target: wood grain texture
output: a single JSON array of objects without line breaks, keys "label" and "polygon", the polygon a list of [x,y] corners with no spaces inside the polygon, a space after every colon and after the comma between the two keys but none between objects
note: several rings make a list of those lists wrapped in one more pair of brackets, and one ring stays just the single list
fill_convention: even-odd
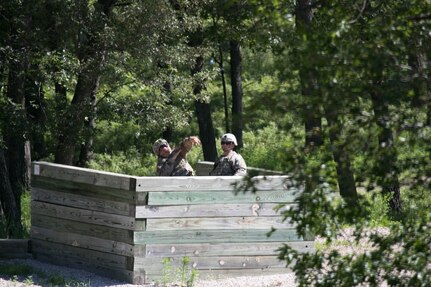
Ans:
[{"label": "wood grain texture", "polygon": [[[276,209],[279,207],[279,204],[271,203],[263,203],[243,204],[210,204],[192,205],[144,206],[137,206],[135,218],[179,218],[202,217],[230,217],[267,216],[280,216]],[[291,205],[285,205],[280,211],[290,208]]]},{"label": "wood grain texture", "polygon": [[77,208],[58,205],[42,202],[32,201],[31,203],[32,213],[76,221],[98,225],[105,226],[113,227],[123,229],[128,229],[133,230],[135,221],[133,217],[124,216],[106,213],[90,210]]},{"label": "wood grain texture", "polygon": [[[32,188],[38,188],[62,192],[72,194],[91,197],[101,199],[132,203],[134,204],[136,200],[136,193],[133,191],[117,189],[109,187],[92,185],[87,183],[82,183],[58,179],[38,176],[32,176]],[[143,197],[147,194],[143,193]]]},{"label": "wood grain texture", "polygon": [[208,218],[165,218],[147,219],[147,231],[160,230],[185,230],[208,229],[214,230],[223,229],[269,229],[272,227],[279,229],[286,228],[293,228],[293,225],[283,221],[280,216],[274,216],[272,217],[230,217]]},{"label": "wood grain texture", "polygon": [[[136,183],[136,191],[196,191],[198,190],[203,191],[207,190],[208,191],[226,190],[235,191],[235,185],[245,184],[245,177],[235,176],[196,176],[194,177],[138,177]],[[295,189],[294,184],[289,176],[257,176],[251,179],[255,186],[256,190],[282,190]]]},{"label": "wood grain texture", "polygon": [[195,204],[210,204],[233,203],[278,203],[282,202],[287,203],[292,203],[297,196],[295,191],[291,190],[268,190],[253,192],[246,192],[248,193],[220,190],[222,191],[193,191],[179,192],[175,191],[161,192],[150,192],[148,200],[148,205],[172,205]]},{"label": "wood grain texture", "polygon": [[32,162],[32,175],[65,180],[75,182],[91,184],[97,186],[102,186],[126,190],[134,190],[136,183],[136,177],[114,173],[95,170],[64,165],[45,162]]},{"label": "wood grain texture", "polygon": [[112,214],[116,214],[126,216],[133,216],[132,212],[135,211],[134,207],[129,203],[97,198],[88,196],[78,195],[76,194],[50,190],[34,187],[36,188],[32,188],[31,195],[33,201],[48,203],[64,206],[72,207],[90,210]]},{"label": "wood grain texture", "polygon": [[56,217],[48,216],[40,214],[32,213],[31,223],[32,227],[38,227],[53,230],[60,232],[64,232],[74,234],[85,235],[99,238],[103,238],[109,240],[121,242],[129,244],[133,244],[133,238],[134,238],[132,230],[122,229],[114,227],[104,226],[88,223],[70,220]]},{"label": "wood grain texture", "polygon": [[314,241],[297,241],[295,242],[274,242],[250,243],[246,244],[242,243],[217,243],[213,244],[209,243],[191,244],[149,244],[145,245],[145,254],[136,257],[158,257],[163,258],[163,257],[206,256],[253,256],[278,255],[278,249],[282,247],[284,243],[296,250],[304,252],[310,252],[314,251]]},{"label": "wood grain texture", "polygon": [[135,244],[152,244],[161,243],[165,244],[184,243],[240,243],[275,242],[298,241],[302,241],[303,239],[297,235],[295,230],[293,229],[278,230],[270,236],[268,236],[269,229],[265,229],[261,230],[177,230],[155,231],[151,231],[135,232]]},{"label": "wood grain texture", "polygon": [[41,240],[48,242],[63,244],[69,246],[80,247],[88,250],[92,250],[115,254],[120,255],[132,257],[134,256],[134,245],[117,241],[109,240],[103,238],[85,235],[78,234],[67,232],[61,232],[54,230],[33,226],[31,232],[31,238]]}]

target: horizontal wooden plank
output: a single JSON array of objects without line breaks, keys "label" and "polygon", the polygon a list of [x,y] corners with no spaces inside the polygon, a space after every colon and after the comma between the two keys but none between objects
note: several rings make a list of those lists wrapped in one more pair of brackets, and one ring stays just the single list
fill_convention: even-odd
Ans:
[{"label": "horizontal wooden plank", "polygon": [[[206,161],[201,161],[196,163],[195,167],[196,175],[201,176],[208,176],[211,171],[213,170],[214,162]],[[253,176],[262,175],[284,175],[287,173],[283,173],[283,172],[270,170],[247,166],[247,172],[248,174]]]},{"label": "horizontal wooden plank", "polygon": [[244,192],[224,191],[198,191],[178,192],[174,191],[162,192],[149,192],[148,205],[170,205],[193,204],[206,204],[217,203],[217,204],[228,203],[289,203],[293,202],[297,196],[296,192],[291,190],[266,190],[264,191],[258,191],[254,193],[250,192],[242,193]]},{"label": "horizontal wooden plank", "polygon": [[33,201],[43,202],[65,206],[97,211],[105,213],[115,214],[127,216],[134,216],[135,208],[130,203],[120,202],[105,199],[101,199],[92,197],[57,191],[50,190],[39,188],[32,188],[31,195]]},{"label": "horizontal wooden plank", "polygon": [[[286,267],[286,262],[278,259],[277,256],[218,256],[216,257],[189,257],[190,260],[187,266],[190,268],[195,268],[196,270],[207,269],[215,270],[220,269],[246,269],[250,268],[255,269],[264,269],[272,267]],[[175,258],[139,257],[135,259],[135,266],[142,268],[147,272],[162,270],[167,264],[171,265],[174,270],[183,266],[183,258]],[[168,260],[169,264],[166,260]]]},{"label": "horizontal wooden plank", "polygon": [[76,234],[90,236],[129,244],[133,244],[133,231],[131,230],[121,229],[113,227],[96,225],[94,224],[75,221],[33,213],[31,219],[31,223],[32,227],[38,227],[48,229],[55,230],[59,232],[64,232],[72,234]]},{"label": "horizontal wooden plank", "polygon": [[[278,249],[282,247],[284,243],[276,242],[264,242],[256,243],[257,242],[251,244],[235,243],[226,243],[212,244],[208,243],[194,244],[149,244],[145,245],[145,253],[141,256],[150,257],[163,257],[206,256],[260,256],[275,255],[279,254]],[[286,242],[286,244],[296,250],[303,252],[312,252],[314,249],[314,241],[298,241],[294,242]],[[135,245],[136,249],[140,245]]]},{"label": "horizontal wooden plank", "polygon": [[170,244],[177,243],[175,244],[190,243],[238,243],[269,242],[277,242],[302,241],[303,239],[299,237],[294,229],[286,229],[284,230],[280,229],[275,232],[269,237],[267,235],[270,229],[265,229],[261,230],[175,230],[153,231],[143,231],[135,232],[135,244]]},{"label": "horizontal wooden plank", "polygon": [[[135,203],[136,199],[136,193],[133,191],[124,190],[107,187],[91,185],[91,184],[82,183],[56,179],[38,176],[32,176],[32,188],[39,188],[43,189],[56,191],[78,195],[108,200],[129,203]],[[145,193],[142,194],[145,196]]]},{"label": "horizontal wooden plank", "polygon": [[[279,214],[276,210],[279,206],[279,204],[267,203],[255,203],[251,204],[213,204],[191,205],[161,206],[136,206],[136,218],[167,218],[171,217],[178,218],[203,217],[220,217],[227,216],[225,217],[269,216],[279,216]],[[280,211],[290,208],[293,205],[285,205]]]},{"label": "horizontal wooden plank", "polygon": [[93,250],[120,255],[132,257],[134,256],[134,247],[133,245],[111,240],[107,240],[103,238],[89,236],[66,232],[61,232],[54,230],[33,226],[31,230],[31,239],[38,239],[47,242],[59,243],[65,245],[79,247],[84,248],[89,250]]},{"label": "horizontal wooden plank", "polygon": [[122,229],[127,229],[134,230],[134,218],[126,216],[110,214],[89,210],[77,208],[63,206],[46,203],[42,202],[32,201],[31,203],[32,213],[44,215],[76,221],[98,225],[105,226],[114,227]]},{"label": "horizontal wooden plank", "polygon": [[58,261],[67,260],[72,260],[82,266],[87,266],[102,267],[123,270],[133,271],[133,259],[129,257],[87,249],[79,247],[44,241],[36,239],[32,239],[32,252],[36,260],[42,253],[57,258]]},{"label": "horizontal wooden plank", "polygon": [[[136,191],[189,191],[198,190],[202,191],[209,190],[235,190],[235,184],[240,185],[248,182],[244,182],[244,177],[236,176],[196,176],[194,177],[138,177],[136,183]],[[291,178],[288,176],[256,176],[251,179],[255,186],[256,190],[286,190],[294,187]]]},{"label": "horizontal wooden plank", "polygon": [[136,177],[120,174],[77,167],[45,162],[32,162],[32,174],[36,176],[40,176],[76,182],[92,184],[92,185],[116,188],[124,190],[135,190],[136,182]]},{"label": "horizontal wooden plank", "polygon": [[[70,254],[73,256],[63,254],[53,253],[50,247],[52,245],[47,245],[40,241],[35,241],[35,246],[37,246],[37,250],[34,254],[34,258],[39,261],[62,266],[84,270],[88,272],[92,272],[102,276],[119,280],[123,280],[127,282],[133,282],[134,278],[134,271],[122,268],[108,267],[108,265],[103,263],[106,259],[98,261],[99,258],[93,254],[89,254],[86,256],[79,256],[83,254],[78,252],[74,256],[74,253]],[[57,245],[56,247],[61,248],[61,245]],[[91,260],[93,258],[96,260]],[[86,260],[89,258],[90,260]]]},{"label": "horizontal wooden plank", "polygon": [[208,218],[156,218],[147,219],[147,231],[156,230],[172,230],[179,229],[184,230],[207,229],[264,229],[268,229],[272,227],[277,228],[293,228],[293,225],[283,221],[281,216],[276,217],[230,217]]}]

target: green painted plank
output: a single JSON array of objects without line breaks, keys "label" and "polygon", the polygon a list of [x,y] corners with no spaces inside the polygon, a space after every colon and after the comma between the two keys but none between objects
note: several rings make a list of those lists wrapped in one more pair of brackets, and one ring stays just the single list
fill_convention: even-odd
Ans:
[{"label": "green painted plank", "polygon": [[[227,217],[268,216],[279,216],[279,212],[275,210],[281,205],[272,203],[251,203],[247,204],[244,203],[240,204],[212,204],[190,205],[157,206],[137,206],[135,218],[180,218],[203,217]],[[286,205],[280,210],[284,210],[287,208],[291,208],[292,205]]]},{"label": "green painted plank", "polygon": [[198,191],[178,192],[174,191],[164,192],[150,192],[149,194],[148,205],[170,205],[193,204],[198,204],[215,203],[219,204],[224,203],[276,203],[293,203],[296,197],[296,190],[277,190],[250,192],[245,193],[241,192],[226,191],[222,190],[223,191]]},{"label": "green painted plank", "polygon": [[260,242],[279,242],[300,241],[304,240],[298,236],[294,229],[277,230],[269,238],[267,235],[270,229],[265,229],[261,230],[177,230],[155,231],[143,231],[135,232],[134,244],[160,244],[175,243],[179,244],[184,243],[237,243],[241,242],[245,243]]},{"label": "green painted plank", "polygon": [[228,217],[206,218],[167,218],[147,219],[146,231],[155,230],[179,230],[188,229],[186,230],[207,229],[263,229],[273,227],[279,229],[294,228],[294,225],[282,220],[282,216],[266,217],[255,216],[253,217]]},{"label": "green painted plank", "polygon": [[[178,257],[180,258],[186,256],[190,257],[205,256],[257,256],[278,255],[279,253],[278,249],[282,247],[284,243],[276,242],[262,242],[250,244],[240,243],[215,243],[177,244],[178,243],[169,244],[157,244],[135,245],[135,249],[139,246],[145,246],[145,253],[137,257]],[[310,252],[314,251],[314,241],[293,241],[291,242],[286,242],[287,245],[300,252]]]}]

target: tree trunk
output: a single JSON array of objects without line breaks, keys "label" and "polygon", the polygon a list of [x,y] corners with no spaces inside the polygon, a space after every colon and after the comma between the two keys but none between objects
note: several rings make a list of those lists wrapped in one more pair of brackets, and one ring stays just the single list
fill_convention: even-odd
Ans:
[{"label": "tree trunk", "polygon": [[9,174],[7,166],[3,148],[0,148],[0,199],[1,209],[6,220],[7,225],[5,230],[8,235],[8,238],[20,238],[22,233],[21,216],[21,210],[19,206],[14,193],[9,179]]},{"label": "tree trunk", "polygon": [[83,140],[81,144],[79,159],[76,165],[82,167],[88,167],[88,162],[93,158],[94,150],[93,152],[94,135],[95,121],[97,109],[96,106],[96,97],[95,92],[91,96],[90,110],[88,118],[85,119],[84,123],[84,127],[82,135]]},{"label": "tree trunk", "polygon": [[[25,93],[25,84],[26,62],[24,55],[21,60],[11,61],[9,65],[9,71],[7,95],[10,100],[15,104],[15,111],[8,119],[9,123],[5,130],[5,145],[7,148],[4,154],[8,179],[12,193],[12,200],[7,193],[7,200],[4,204],[3,210],[8,218],[8,226],[13,229],[8,230],[9,234],[20,235],[22,232],[20,204],[21,206],[21,194],[25,189],[29,187],[29,179],[30,175],[27,168],[29,164],[25,161],[30,161],[30,155],[26,154],[26,134]],[[5,193],[9,190],[5,185]]]},{"label": "tree trunk", "polygon": [[241,61],[242,63],[241,51],[239,42],[235,41],[230,41],[230,53],[231,75],[232,99],[232,131],[235,135],[237,139],[238,144],[238,148],[243,148],[243,141],[242,137],[243,131],[242,115],[243,109],[243,105],[242,101],[243,95],[242,87],[241,70]]},{"label": "tree trunk", "polygon": [[95,95],[99,86],[99,75],[96,66],[94,69],[86,70],[79,75],[73,99],[66,113],[65,121],[59,132],[59,137],[55,157],[55,162],[61,164],[74,165],[75,148],[78,143],[79,137],[85,122],[85,118],[89,119],[92,107],[91,100]]},{"label": "tree trunk", "polygon": [[[211,116],[210,104],[199,100],[195,100],[195,106],[199,128],[199,135],[202,143],[202,147],[205,161],[215,161],[217,158],[217,151],[215,141],[215,134]],[[190,74],[194,75],[203,70],[204,57],[198,56],[195,61],[195,65],[192,70]],[[196,81],[193,91],[194,95],[200,95],[203,88],[203,84],[200,79]]]},{"label": "tree trunk", "polygon": [[[402,203],[400,193],[399,173],[397,165],[397,152],[393,142],[393,134],[390,125],[390,117],[387,104],[378,91],[374,90],[371,95],[376,122],[380,129],[380,132],[378,137],[379,145],[379,155],[375,172],[379,179],[379,183],[382,187],[384,193],[392,195],[389,204],[390,209],[393,216],[398,216],[402,210]],[[375,84],[376,88],[380,84]]]},{"label": "tree trunk", "polygon": [[347,142],[340,142],[340,136],[342,129],[341,124],[338,118],[338,111],[332,107],[332,110],[326,112],[326,117],[328,122],[329,136],[331,141],[331,145],[333,153],[333,157],[336,164],[337,178],[340,194],[347,203],[352,204],[356,204],[358,197],[354,176],[351,165],[351,160],[349,152],[346,148],[348,144]]},{"label": "tree trunk", "polygon": [[[310,65],[305,65],[300,67],[300,77],[302,94],[304,101],[304,115],[303,113],[305,129],[305,144],[308,149],[312,149],[315,147],[321,146],[323,142],[321,122],[321,117],[318,112],[319,109],[316,103],[317,102],[313,97],[313,87],[316,83],[315,77],[312,70],[310,69]],[[311,33],[311,24],[313,16],[311,5],[311,0],[298,0],[296,8],[296,15],[297,33],[306,35]],[[304,55],[303,58],[308,60],[313,59],[313,55]]]},{"label": "tree trunk", "polygon": [[79,141],[80,136],[86,120],[90,119],[93,113],[95,97],[99,87],[100,71],[105,59],[104,39],[97,38],[104,28],[103,24],[106,17],[108,17],[112,8],[116,1],[114,0],[99,0],[96,5],[95,17],[101,17],[101,19],[96,19],[95,24],[89,28],[93,30],[87,36],[87,38],[83,37],[80,51],[78,52],[81,66],[81,70],[78,79],[72,101],[66,112],[65,120],[60,128],[58,141],[55,156],[55,162],[63,164],[73,165],[75,156],[75,149]]}]

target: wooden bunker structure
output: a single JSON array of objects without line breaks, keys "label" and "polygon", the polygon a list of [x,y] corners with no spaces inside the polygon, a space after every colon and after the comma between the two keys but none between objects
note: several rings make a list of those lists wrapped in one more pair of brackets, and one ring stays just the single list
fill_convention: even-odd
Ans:
[{"label": "wooden bunker structure", "polygon": [[[287,208],[293,203],[297,190],[289,184],[287,176],[255,177],[257,192],[235,192],[233,184],[242,182],[242,177],[214,177],[206,176],[184,177],[139,177],[42,162],[34,162],[32,167],[31,250],[34,258],[41,261],[83,269],[102,275],[136,284],[159,281],[170,265],[173,270],[181,265],[184,258],[189,258],[188,267],[197,270],[199,278],[219,278],[229,276],[261,275],[265,273],[283,273],[287,271],[285,263],[277,259],[277,249],[285,242],[300,250],[309,251],[314,248],[313,238],[299,238],[292,226],[283,220],[274,208],[281,203]],[[270,236],[266,236],[272,227],[278,229]]]}]

